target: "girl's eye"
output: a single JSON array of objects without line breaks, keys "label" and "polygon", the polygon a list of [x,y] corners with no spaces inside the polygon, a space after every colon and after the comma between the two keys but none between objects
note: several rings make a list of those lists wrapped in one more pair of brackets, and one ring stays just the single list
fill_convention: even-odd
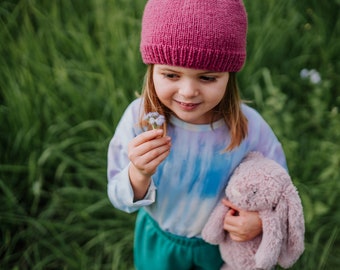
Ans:
[{"label": "girl's eye", "polygon": [[216,79],[216,77],[210,76],[200,76],[200,78],[202,81],[209,82],[214,82]]},{"label": "girl's eye", "polygon": [[173,79],[179,78],[178,77],[178,75],[171,73],[165,73],[163,74],[164,78]]}]

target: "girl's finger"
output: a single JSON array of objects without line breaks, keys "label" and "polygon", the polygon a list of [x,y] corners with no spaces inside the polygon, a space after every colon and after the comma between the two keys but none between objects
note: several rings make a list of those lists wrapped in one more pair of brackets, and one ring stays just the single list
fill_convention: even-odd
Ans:
[{"label": "girl's finger", "polygon": [[227,199],[223,199],[222,202],[224,205],[235,210],[239,212],[241,211],[241,209],[233,204],[228,200]]},{"label": "girl's finger", "polygon": [[236,210],[232,209],[228,210],[228,211],[226,215],[230,217],[231,216],[235,216],[237,212]]},{"label": "girl's finger", "polygon": [[144,167],[144,170],[149,172],[150,173],[155,171],[158,166],[169,154],[170,150],[168,149],[161,153],[156,157],[148,162]]},{"label": "girl's finger", "polygon": [[131,144],[129,147],[129,156],[130,160],[139,157],[143,157],[149,161],[165,151],[165,149],[169,149],[171,145],[171,138],[169,137],[160,137],[149,141],[147,141],[139,145],[135,145]]},{"label": "girl's finger", "polygon": [[155,130],[150,130],[142,133],[133,139],[135,140],[132,141],[132,145],[137,146],[146,142],[152,140],[161,136],[162,136],[164,131],[161,129],[153,129]]},{"label": "girl's finger", "polygon": [[153,148],[152,149],[145,152],[144,154],[140,155],[133,160],[135,160],[135,164],[140,166],[141,167],[151,166],[155,163],[159,163],[157,165],[160,163],[159,160],[164,160],[164,158],[162,158],[163,154],[169,152],[170,148],[170,145],[168,144],[163,144],[163,145]]}]

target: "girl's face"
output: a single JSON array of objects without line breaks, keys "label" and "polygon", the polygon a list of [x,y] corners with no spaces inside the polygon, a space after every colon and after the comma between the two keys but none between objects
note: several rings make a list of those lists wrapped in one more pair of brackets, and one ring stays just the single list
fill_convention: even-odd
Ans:
[{"label": "girl's face", "polygon": [[164,65],[155,64],[153,70],[153,80],[156,93],[160,101],[180,119],[186,122],[194,124],[208,124],[218,119],[213,119],[213,115],[219,115],[213,112],[214,109],[221,101],[226,91],[229,78],[229,72],[216,72],[204,70],[200,70]]}]

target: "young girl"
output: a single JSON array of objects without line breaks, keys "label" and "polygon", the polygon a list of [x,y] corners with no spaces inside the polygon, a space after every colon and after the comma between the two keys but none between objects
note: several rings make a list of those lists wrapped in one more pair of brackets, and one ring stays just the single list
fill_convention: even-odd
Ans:
[{"label": "young girl", "polygon": [[[256,212],[248,212],[238,209],[226,200],[222,201],[225,187],[234,169],[250,151],[259,151],[286,167],[285,157],[280,143],[269,126],[256,111],[241,102],[236,82],[236,74],[243,66],[246,56],[247,15],[241,0],[149,0],[144,10],[140,48],[143,61],[148,65],[142,97],[132,102],[125,112],[110,143],[108,153],[108,195],[114,207],[130,213],[139,210],[136,223],[134,250],[134,258],[136,269],[140,270],[193,269],[219,269],[223,263],[217,247],[204,242],[201,237],[201,231],[216,204],[223,203],[231,208],[224,220],[224,227],[235,241],[248,241],[262,232],[261,220]],[[144,117],[151,112],[157,112],[165,117],[165,122],[160,129],[148,129]]]}]

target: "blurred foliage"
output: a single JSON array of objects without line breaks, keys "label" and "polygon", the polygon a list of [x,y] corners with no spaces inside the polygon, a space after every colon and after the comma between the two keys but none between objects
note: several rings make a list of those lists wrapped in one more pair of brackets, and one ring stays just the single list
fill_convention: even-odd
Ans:
[{"label": "blurred foliage", "polygon": [[[122,0],[58,1],[19,0],[0,2],[0,226],[1,233],[0,269],[131,269],[134,216],[117,211],[110,205],[106,193],[106,153],[108,143],[124,109],[140,90],[145,70],[139,55],[140,21],[145,1]],[[292,178],[299,190],[303,202],[306,221],[306,251],[293,269],[336,269],[339,265],[340,241],[339,234],[340,214],[338,204],[340,180],[340,92],[337,86],[340,85],[340,42],[338,38],[340,31],[340,0],[321,1],[265,0],[260,2],[245,0],[249,19],[247,63],[237,77],[243,98],[250,101],[269,123],[283,144]],[[314,70],[321,78],[316,82],[300,75],[303,69]]]}]

